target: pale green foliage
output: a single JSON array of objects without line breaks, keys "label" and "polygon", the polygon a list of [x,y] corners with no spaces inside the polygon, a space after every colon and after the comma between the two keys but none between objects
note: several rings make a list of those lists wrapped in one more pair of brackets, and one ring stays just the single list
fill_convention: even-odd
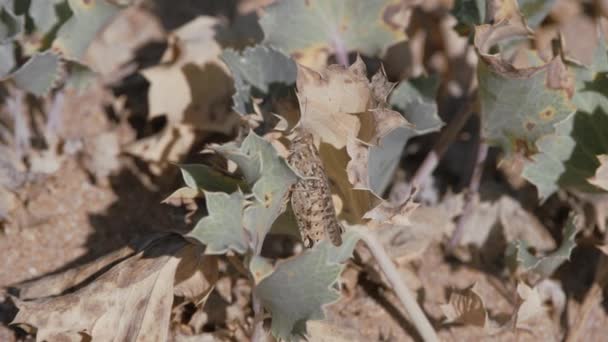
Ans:
[{"label": "pale green foliage", "polygon": [[[249,231],[249,237],[256,252],[260,251],[265,237],[274,222],[285,208],[286,195],[291,185],[297,180],[297,176],[291,169],[283,158],[279,157],[273,146],[268,142],[251,131],[239,147],[233,142],[211,148],[237,164],[252,192],[252,198],[244,210],[243,216],[239,215],[240,225]],[[190,187],[200,187],[201,185],[193,176],[193,170],[203,171],[209,175],[209,170],[204,167],[197,167],[189,166],[184,174],[186,182]],[[205,224],[200,224],[197,229],[201,230],[206,229]],[[224,215],[235,215],[230,212],[225,212]]]},{"label": "pale green foliage", "polygon": [[528,244],[524,241],[516,241],[510,245],[507,251],[507,258],[513,258],[525,273],[533,273],[538,275],[543,278],[549,277],[562,264],[569,259],[572,251],[576,246],[575,238],[576,234],[579,230],[577,226],[578,224],[578,218],[572,215],[568,220],[563,230],[563,240],[558,249],[542,257],[537,257],[531,254],[528,250]]},{"label": "pale green foliage", "polygon": [[113,18],[121,9],[121,7],[105,0],[68,0],[73,15],[63,24],[57,33],[53,46],[63,53],[63,56],[68,59],[79,60],[83,57],[87,48],[99,30]]},{"label": "pale green foliage", "polygon": [[[28,3],[24,1],[6,1],[0,2],[0,81],[12,80],[18,88],[38,96],[46,95],[53,87],[57,86],[61,77],[65,77],[65,86],[79,90],[89,84],[94,74],[85,66],[76,62],[81,60],[86,50],[98,32],[123,8],[107,0],[32,0]],[[24,65],[18,66],[15,59],[15,43],[19,44],[19,39],[29,34],[37,35],[39,39],[37,45],[32,46],[37,52],[27,52],[30,58]],[[31,19],[31,25],[25,30],[26,17]],[[67,65],[60,62],[60,58],[70,60]],[[47,49],[52,46],[53,52]]]},{"label": "pale green foliage", "polygon": [[[305,334],[305,323],[309,320],[319,320],[324,318],[323,305],[333,302],[339,298],[339,292],[334,288],[343,267],[338,263],[351,256],[355,244],[359,238],[355,232],[350,232],[344,235],[345,240],[342,246],[336,247],[327,241],[323,241],[311,249],[293,258],[278,263],[273,273],[265,277],[255,288],[255,293],[261,300],[263,304],[272,314],[271,330],[275,337],[287,340],[295,339]],[[259,272],[269,272],[263,269]],[[255,273],[257,269],[251,269]]]},{"label": "pale green foliage", "polygon": [[516,152],[529,153],[534,150],[536,141],[544,135],[555,133],[556,125],[564,120],[576,110],[568,98],[567,93],[561,89],[553,89],[546,86],[550,67],[541,67],[526,77],[511,75],[506,73],[500,74],[490,69],[481,59],[478,68],[479,94],[483,118],[482,123],[483,135],[489,142],[500,146],[510,155]]},{"label": "pale green foliage", "polygon": [[399,162],[402,151],[408,140],[413,137],[438,131],[444,124],[438,115],[435,98],[439,82],[439,77],[433,76],[429,77],[423,77],[401,82],[392,92],[389,98],[389,104],[403,115],[413,127],[398,127],[383,137],[377,146],[370,147],[369,164],[369,179],[371,190],[377,194],[382,194],[392,179],[395,170]]},{"label": "pale green foliage", "polygon": [[200,220],[188,236],[197,239],[206,245],[205,253],[210,254],[225,254],[230,250],[242,254],[248,250],[247,235],[243,228],[242,217],[243,209],[246,203],[244,195],[239,191],[229,194],[218,192],[205,192],[208,215]]},{"label": "pale green foliage", "polygon": [[16,86],[23,90],[38,96],[41,96],[47,93],[55,84],[58,79],[62,67],[60,57],[55,53],[51,51],[48,51],[36,54],[32,57],[8,78],[13,80]]},{"label": "pale green foliage", "polygon": [[573,71],[576,78],[575,92],[572,101],[578,108],[575,115],[557,126],[556,134],[545,136],[536,143],[539,153],[533,156],[531,161],[527,163],[523,173],[524,177],[537,186],[541,198],[546,198],[561,187],[568,187],[587,192],[602,191],[588,182],[589,177],[593,176],[600,164],[596,156],[608,153],[608,56],[604,38],[601,34],[598,40],[598,44],[592,65],[588,67],[572,64],[568,65]]},{"label": "pale green foliage", "polygon": [[286,0],[277,2],[267,8],[259,21],[265,34],[265,43],[278,48],[290,54],[298,53],[304,60],[311,61],[318,52],[325,48],[331,53],[339,49],[347,51],[356,51],[371,56],[380,54],[389,46],[405,39],[401,25],[406,25],[399,13],[405,11],[402,2],[398,0],[354,0],[350,1],[336,0],[312,0],[308,1],[292,0]]},{"label": "pale green foliage", "polygon": [[292,59],[280,52],[272,48],[257,45],[254,47],[250,47],[239,53],[230,49],[224,50],[221,57],[231,70],[234,79],[236,92],[233,96],[234,110],[238,113],[242,115],[253,113],[252,96],[263,96],[269,93],[271,85],[275,84],[292,85],[296,79],[296,66]]},{"label": "pale green foliage", "polygon": [[[458,20],[460,28],[469,27],[482,24],[487,22],[486,17],[486,3],[489,1],[481,0],[456,0],[452,12]],[[555,0],[518,0],[519,9],[526,19],[528,24],[532,27],[537,27],[545,18],[549,13],[555,3]]]}]

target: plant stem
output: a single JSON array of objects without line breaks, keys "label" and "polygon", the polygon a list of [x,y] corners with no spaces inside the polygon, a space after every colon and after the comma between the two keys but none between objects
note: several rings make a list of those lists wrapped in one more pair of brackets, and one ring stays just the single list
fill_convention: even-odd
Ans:
[{"label": "plant stem", "polygon": [[253,291],[252,294],[252,303],[254,314],[253,332],[251,337],[251,341],[256,342],[267,342],[267,335],[264,330],[263,323],[264,323],[263,312],[263,307],[259,299]]},{"label": "plant stem", "polygon": [[388,280],[392,288],[404,307],[410,319],[424,341],[430,342],[439,341],[438,337],[435,331],[419,305],[418,305],[413,294],[405,285],[398,271],[382,245],[378,240],[374,233],[370,232],[365,229],[359,229],[361,237],[376,260],[380,268]]},{"label": "plant stem", "polygon": [[471,215],[472,215],[474,207],[477,201],[478,194],[483,172],[484,165],[487,157],[488,148],[488,144],[480,138],[478,145],[474,169],[471,178],[468,189],[465,195],[465,203],[462,214],[458,219],[455,229],[448,245],[448,252],[453,250],[459,244],[465,229],[465,225]]},{"label": "plant stem", "polygon": [[416,171],[410,183],[412,187],[418,188],[422,183],[423,185],[435,170],[448,147],[455,139],[470,117],[472,113],[474,98],[474,96],[472,96],[464,100],[466,102],[462,108],[448,124],[446,128],[442,132],[439,138],[431,151],[427,155],[424,161]]}]

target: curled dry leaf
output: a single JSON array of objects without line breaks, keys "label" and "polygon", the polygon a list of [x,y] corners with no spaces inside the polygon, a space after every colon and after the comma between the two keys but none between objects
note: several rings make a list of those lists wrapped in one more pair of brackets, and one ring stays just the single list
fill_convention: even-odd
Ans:
[{"label": "curled dry leaf", "polygon": [[451,293],[447,304],[439,305],[446,318],[446,323],[455,323],[485,327],[488,320],[488,315],[482,298],[478,293],[476,288],[477,284],[476,283],[463,290],[455,290]]},{"label": "curled dry leaf", "polygon": [[345,147],[349,137],[353,138],[357,136],[360,125],[359,119],[354,114],[365,112],[369,107],[372,100],[367,78],[365,64],[360,58],[348,68],[337,65],[331,65],[320,73],[303,66],[298,66],[297,84],[298,96],[301,112],[300,126],[313,134],[318,145],[319,141],[323,141],[338,149]]},{"label": "curled dry leaf", "polygon": [[[407,120],[398,112],[390,110],[386,100],[394,85],[388,81],[382,69],[373,77],[371,83],[367,78],[366,66],[360,58],[348,68],[336,65],[329,66],[319,73],[299,65],[297,81],[298,95],[301,113],[300,125],[313,135],[315,143],[319,148],[320,154],[327,174],[333,185],[333,191],[340,196],[344,205],[341,216],[351,223],[361,222],[365,213],[379,204],[381,200],[372,187],[369,172],[372,154],[371,148],[378,144],[382,144],[381,140],[386,136],[398,128],[409,127]],[[399,157],[403,144],[391,151],[392,160]],[[380,172],[391,173],[393,170],[374,170]]]},{"label": "curled dry leaf", "polygon": [[[193,244],[176,234],[166,234],[150,241],[136,253],[125,250],[105,259],[98,265],[92,264],[85,267],[76,276],[82,279],[91,274],[85,281],[73,286],[65,276],[49,280],[56,287],[50,292],[32,291],[31,284],[29,294],[48,294],[60,291],[62,287],[71,287],[71,290],[57,296],[43,297],[26,301],[15,299],[19,311],[12,324],[35,327],[37,331],[37,340],[80,339],[84,336],[88,336],[93,340],[163,341],[167,339],[172,305],[174,295],[184,296],[193,301],[198,302],[210,292],[217,279],[217,261],[212,257],[202,255],[204,249],[203,245]],[[48,281],[43,278],[41,282]]]},{"label": "curled dry leaf", "polygon": [[480,57],[478,66],[479,94],[483,118],[482,123],[483,136],[492,143],[503,147],[510,157],[521,155],[528,157],[536,153],[537,149],[536,142],[545,135],[556,133],[556,125],[575,113],[575,108],[571,101],[574,90],[574,81],[560,55],[543,65],[524,68],[517,68],[499,54],[493,54],[491,49],[500,44],[529,38],[532,32],[519,12],[515,0],[508,0],[496,13],[496,23],[492,25],[480,25],[475,28],[474,45]]}]

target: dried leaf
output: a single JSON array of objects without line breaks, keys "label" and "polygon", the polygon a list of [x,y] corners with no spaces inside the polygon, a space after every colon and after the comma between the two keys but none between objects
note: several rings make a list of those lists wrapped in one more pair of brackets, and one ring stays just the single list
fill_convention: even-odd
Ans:
[{"label": "dried leaf", "polygon": [[372,101],[372,95],[369,88],[369,82],[366,76],[366,69],[363,60],[359,59],[347,69],[337,65],[329,66],[324,72],[319,73],[303,66],[298,66],[297,84],[298,96],[301,112],[300,125],[306,130],[314,135],[316,143],[323,141],[338,149],[345,147],[349,138],[354,138],[358,135],[360,124],[358,117],[353,115],[367,111]]},{"label": "dried leaf", "polygon": [[440,305],[441,310],[446,317],[446,323],[457,323],[482,327],[486,327],[486,322],[488,321],[488,317],[484,302],[480,295],[477,292],[475,283],[469,287],[463,290],[455,290],[451,293],[447,304]]},{"label": "dried leaf", "polygon": [[12,324],[28,325],[37,328],[37,340],[57,340],[61,338],[82,338],[83,334],[94,340],[130,340],[135,341],[166,340],[168,336],[169,322],[173,300],[175,284],[181,284],[178,294],[199,297],[201,292],[206,293],[212,288],[217,277],[217,262],[206,263],[205,279],[195,292],[189,280],[199,268],[198,263],[190,258],[203,262],[204,258],[199,257],[204,247],[189,243],[180,236],[173,234],[159,238],[151,242],[141,251],[117,263],[94,279],[71,292],[53,297],[46,297],[28,301],[15,300],[19,311]]}]

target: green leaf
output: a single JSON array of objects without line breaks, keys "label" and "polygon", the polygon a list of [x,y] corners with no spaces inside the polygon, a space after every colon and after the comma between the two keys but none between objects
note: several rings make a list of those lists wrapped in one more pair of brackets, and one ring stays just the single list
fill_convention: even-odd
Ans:
[{"label": "green leaf", "polygon": [[16,66],[16,62],[14,52],[14,48],[13,43],[8,43],[4,44],[0,44],[0,78],[2,78],[8,74],[9,74],[12,69]]},{"label": "green leaf", "polygon": [[537,187],[541,198],[545,199],[561,187],[573,188],[579,191],[590,192],[604,191],[588,182],[588,178],[593,177],[600,164],[597,156],[608,153],[608,55],[603,36],[599,35],[597,39],[599,43],[594,54],[594,60],[591,66],[569,65],[576,77],[576,87],[572,102],[577,106],[578,110],[574,116],[556,126],[556,134],[543,137],[535,144],[539,153],[532,156],[530,161],[525,164],[523,176]]},{"label": "green leaf", "polygon": [[518,265],[521,266],[524,272],[537,274],[543,278],[549,277],[562,264],[569,259],[572,251],[576,247],[575,236],[579,229],[579,218],[573,215],[570,216],[563,231],[563,241],[559,248],[545,256],[541,257],[537,257],[531,254],[528,250],[528,244],[524,241],[517,241],[509,247],[507,253],[509,257],[515,256],[515,259]]},{"label": "green leaf", "polygon": [[230,192],[236,191],[240,187],[245,187],[247,186],[237,179],[225,175],[203,164],[182,164],[179,165],[185,184],[190,188],[198,191],[200,190]]},{"label": "green leaf", "polygon": [[297,177],[284,159],[279,156],[273,146],[250,130],[249,135],[245,138],[240,147],[233,143],[216,146],[211,148],[236,163],[243,174],[247,182],[252,188],[254,200],[245,210],[243,221],[244,226],[254,235],[256,252],[260,251],[265,237],[273,223],[285,208],[286,196],[292,184],[296,183]]},{"label": "green leaf", "polygon": [[402,82],[394,89],[389,98],[390,105],[404,116],[414,127],[398,127],[382,138],[379,144],[370,148],[369,161],[369,181],[371,190],[377,194],[382,194],[392,180],[394,172],[399,163],[401,154],[408,141],[413,137],[438,131],[444,124],[438,115],[435,97],[439,82],[439,78],[435,76],[422,77]]},{"label": "green leaf", "polygon": [[223,51],[221,57],[231,70],[235,83],[236,92],[233,97],[234,107],[233,107],[236,112],[242,115],[253,113],[253,104],[251,98],[252,96],[261,97],[269,93],[271,85],[276,84],[290,85],[295,83],[297,70],[295,64],[292,59],[280,52],[272,48],[258,45],[252,48],[247,48],[240,54],[234,50],[228,49]]},{"label": "green leaf", "polygon": [[24,26],[24,18],[16,15],[9,9],[7,5],[0,5],[0,44],[5,44],[14,40],[17,36],[23,32]]},{"label": "green leaf", "polygon": [[[295,257],[278,263],[273,273],[265,277],[254,289],[255,294],[260,299],[264,306],[272,315],[271,331],[276,338],[287,340],[294,339],[305,334],[305,323],[309,320],[319,320],[324,319],[323,306],[338,299],[340,293],[334,288],[343,267],[335,262],[338,255],[351,254],[354,244],[349,240],[340,247],[336,247],[325,241]],[[256,268],[252,268],[251,272],[258,272]]]},{"label": "green leaf", "polygon": [[521,12],[526,19],[528,24],[531,27],[535,28],[539,26],[549,13],[555,4],[556,0],[518,0],[519,7]]},{"label": "green leaf", "polygon": [[[458,21],[456,28],[458,32],[464,35],[468,35],[474,26],[480,25],[490,21],[486,19],[487,13],[486,5],[487,1],[483,0],[456,0],[452,12]],[[539,26],[551,10],[555,3],[555,0],[517,0],[519,10],[526,19],[529,26],[535,28]],[[496,11],[500,11],[498,8]]]},{"label": "green leaf", "polygon": [[81,60],[90,44],[100,30],[119,13],[122,7],[106,0],[67,0],[71,9],[73,14],[61,27],[57,33],[57,37],[53,43],[53,48],[61,52],[65,58],[73,60]]},{"label": "green leaf", "polygon": [[187,236],[198,240],[206,245],[205,254],[224,254],[230,250],[243,255],[248,249],[247,236],[243,226],[242,216],[245,203],[245,197],[240,191],[229,194],[218,192],[205,192],[206,203],[208,215],[200,220],[192,231]]},{"label": "green leaf", "polygon": [[260,20],[260,24],[265,34],[265,43],[278,48],[292,55],[302,64],[312,68],[316,65],[325,63],[326,54],[342,50],[346,52],[355,51],[371,56],[379,55],[389,46],[406,39],[404,31],[406,23],[402,16],[408,11],[407,5],[400,0],[353,0],[349,1],[337,0],[285,0],[278,1],[266,8]]},{"label": "green leaf", "polygon": [[57,8],[65,3],[65,0],[30,0],[30,5],[28,11],[29,16],[32,18],[34,25],[39,32],[46,33],[50,32],[50,31],[63,20]]},{"label": "green leaf", "polygon": [[[537,151],[536,142],[542,137],[556,133],[556,125],[563,122],[577,110],[571,100],[574,86],[567,67],[559,55],[544,65],[518,68],[513,65],[500,53],[509,53],[508,43],[528,38],[532,32],[519,13],[512,8],[505,5],[505,11],[502,15],[508,17],[493,25],[483,25],[476,27],[474,41],[475,47],[480,57],[477,70],[479,89],[478,93],[482,117],[482,135],[490,144],[502,147],[508,158],[533,156]],[[502,46],[506,49],[497,53],[492,49]]]},{"label": "green leaf", "polygon": [[35,95],[40,96],[46,95],[56,84],[62,72],[62,66],[60,58],[57,54],[51,51],[39,53],[32,56],[28,61],[7,78],[13,80],[17,87]]}]

